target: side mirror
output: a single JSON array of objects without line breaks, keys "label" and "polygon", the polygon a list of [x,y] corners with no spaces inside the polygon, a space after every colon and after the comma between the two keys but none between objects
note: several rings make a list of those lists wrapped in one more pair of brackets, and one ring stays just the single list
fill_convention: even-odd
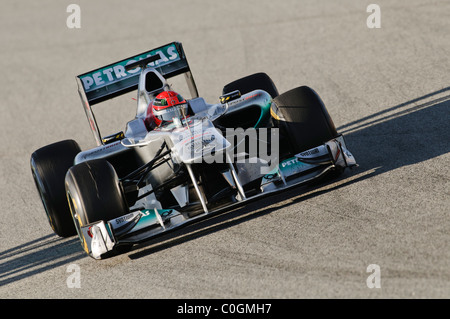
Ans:
[{"label": "side mirror", "polygon": [[115,141],[122,140],[124,137],[124,132],[122,131],[117,133],[116,133],[102,138],[102,143],[105,145],[109,144]]},{"label": "side mirror", "polygon": [[219,98],[221,104],[225,104],[233,100],[237,99],[241,97],[241,94],[239,90],[236,90],[221,96]]}]

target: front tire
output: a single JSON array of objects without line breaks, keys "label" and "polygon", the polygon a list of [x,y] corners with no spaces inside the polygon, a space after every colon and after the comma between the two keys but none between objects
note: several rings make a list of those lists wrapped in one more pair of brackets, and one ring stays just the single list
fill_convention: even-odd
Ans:
[{"label": "front tire", "polygon": [[320,145],[338,136],[335,126],[323,102],[317,93],[312,89],[306,86],[301,86],[281,94],[274,98],[271,111],[276,126],[280,128],[281,134],[285,136],[289,142],[291,151],[293,155]]},{"label": "front tire", "polygon": [[116,173],[112,165],[106,160],[99,159],[97,160],[92,160],[81,163],[69,169],[66,176],[66,190],[69,195],[77,200],[77,206],[75,212],[81,220],[83,225],[92,223],[103,220],[106,221],[127,214],[129,209],[127,205]]},{"label": "front tire", "polygon": [[108,161],[101,159],[97,159],[84,162],[70,168],[66,174],[65,183],[67,197],[72,215],[82,246],[87,253],[88,251],[86,242],[81,231],[81,227],[100,221],[107,221],[127,214],[129,210],[123,191],[116,172],[112,165]]}]

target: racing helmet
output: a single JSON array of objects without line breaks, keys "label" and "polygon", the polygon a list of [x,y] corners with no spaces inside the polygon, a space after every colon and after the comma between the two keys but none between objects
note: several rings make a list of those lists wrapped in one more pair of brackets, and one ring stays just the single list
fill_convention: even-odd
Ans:
[{"label": "racing helmet", "polygon": [[164,91],[157,95],[152,103],[152,111],[156,125],[158,126],[165,122],[172,122],[174,118],[182,119],[183,117],[187,115],[188,107],[186,100],[179,94],[173,91]]}]

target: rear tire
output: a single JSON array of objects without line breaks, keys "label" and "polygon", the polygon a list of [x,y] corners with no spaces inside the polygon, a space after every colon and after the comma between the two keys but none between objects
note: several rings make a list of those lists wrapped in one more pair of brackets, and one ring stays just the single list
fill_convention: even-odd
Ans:
[{"label": "rear tire", "polygon": [[239,90],[241,94],[245,94],[255,90],[260,89],[265,91],[270,94],[272,98],[273,98],[279,95],[278,91],[274,83],[270,77],[265,73],[256,73],[242,78],[234,81],[224,86],[223,90],[223,94],[229,93],[236,90]]},{"label": "rear tire", "polygon": [[69,237],[76,234],[76,230],[72,219],[67,201],[64,183],[65,175],[69,168],[73,166],[75,156],[81,151],[79,146],[74,140],[66,140],[51,144],[39,149],[32,153],[30,163],[33,178],[37,189],[45,210],[49,223],[55,233],[61,237]]},{"label": "rear tire", "polygon": [[271,112],[274,120],[275,125],[279,127],[282,135],[286,136],[293,155],[320,145],[338,136],[335,126],[322,100],[314,90],[306,86],[301,86],[281,94],[274,99]]}]

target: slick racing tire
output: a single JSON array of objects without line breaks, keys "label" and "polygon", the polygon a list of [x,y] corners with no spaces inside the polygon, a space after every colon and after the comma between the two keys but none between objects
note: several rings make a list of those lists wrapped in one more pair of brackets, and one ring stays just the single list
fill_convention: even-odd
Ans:
[{"label": "slick racing tire", "polygon": [[322,100],[314,90],[306,86],[301,86],[281,94],[274,99],[271,110],[272,117],[276,126],[280,128],[281,135],[285,136],[289,145],[293,155],[320,145],[338,136],[335,126]]},{"label": "slick racing tire", "polygon": [[129,210],[123,191],[116,172],[112,165],[107,160],[100,159],[83,162],[70,168],[66,174],[65,183],[67,196],[73,220],[83,247],[87,252],[86,243],[81,231],[81,227],[99,221],[107,221],[118,217],[127,214]]},{"label": "slick racing tire", "polygon": [[33,178],[51,227],[55,233],[61,237],[69,237],[75,235],[76,231],[70,212],[66,196],[64,181],[66,173],[71,166],[73,166],[75,156],[81,151],[79,146],[74,140],[64,140],[41,148],[32,153],[30,163]]},{"label": "slick racing tire", "polygon": [[265,91],[270,94],[272,98],[273,98],[279,95],[278,91],[274,83],[270,77],[265,73],[259,72],[261,73],[256,73],[242,78],[234,81],[224,86],[223,90],[223,94],[226,94],[236,90],[239,90],[241,94],[245,94],[255,90],[260,89]]},{"label": "slick racing tire", "polygon": [[117,175],[113,167],[107,160],[100,159],[83,162],[68,169],[65,181],[67,196],[74,201],[69,201],[72,213],[76,219],[80,221],[82,225],[85,225],[102,220],[106,221],[126,214],[129,210]]}]

